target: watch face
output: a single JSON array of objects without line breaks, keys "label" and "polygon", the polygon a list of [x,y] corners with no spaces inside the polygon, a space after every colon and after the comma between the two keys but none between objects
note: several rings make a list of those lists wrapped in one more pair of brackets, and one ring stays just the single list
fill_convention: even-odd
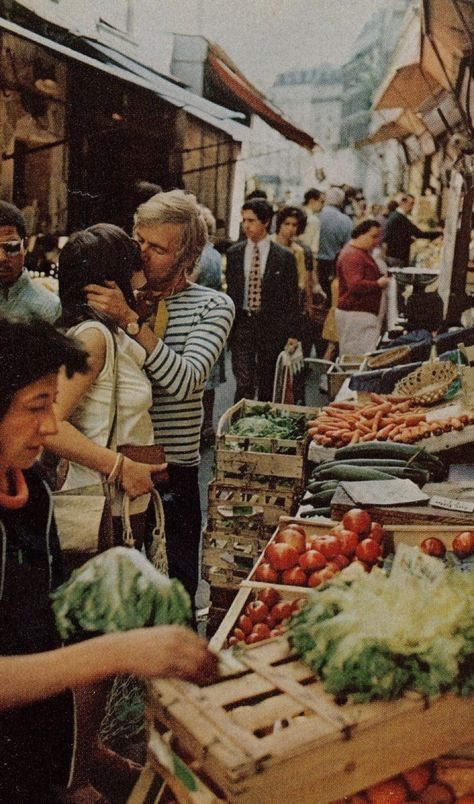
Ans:
[{"label": "watch face", "polygon": [[126,327],[126,331],[129,335],[133,336],[138,334],[140,330],[140,325],[137,320],[133,322],[129,322]]}]

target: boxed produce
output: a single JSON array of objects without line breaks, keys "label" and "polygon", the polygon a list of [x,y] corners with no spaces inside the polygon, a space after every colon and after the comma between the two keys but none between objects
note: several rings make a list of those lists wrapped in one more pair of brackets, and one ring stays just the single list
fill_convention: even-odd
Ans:
[{"label": "boxed produce", "polygon": [[233,523],[247,523],[258,521],[264,529],[276,525],[280,516],[293,514],[295,510],[294,490],[280,491],[274,491],[270,489],[253,488],[251,485],[239,487],[213,480],[208,487],[208,528],[217,530],[228,529],[234,527]]},{"label": "boxed produce", "polygon": [[216,440],[216,480],[225,482],[232,478],[254,482],[258,479],[262,489],[269,488],[267,480],[273,478],[278,489],[286,490],[294,488],[296,483],[302,483],[304,477],[307,442],[307,422],[318,414],[318,409],[309,407],[268,403],[264,404],[250,400],[241,400],[223,414],[218,426]]},{"label": "boxed produce", "polygon": [[397,700],[362,703],[343,702],[327,692],[311,667],[297,658],[290,648],[286,634],[248,647],[234,657],[231,669],[216,682],[204,688],[175,680],[153,680],[149,685],[148,715],[152,726],[155,718],[172,732],[175,746],[184,746],[191,765],[211,784],[216,798],[241,804],[272,804],[288,795],[300,804],[326,804],[350,795],[463,744],[474,729],[474,708],[470,701],[453,694],[445,694],[433,699],[415,693]]},{"label": "boxed produce", "polygon": [[427,762],[405,771],[397,776],[383,781],[367,789],[333,804],[365,804],[385,804],[385,802],[424,802],[424,804],[453,804],[457,802],[461,804],[474,804],[474,762],[466,758],[452,759],[448,757],[443,757],[431,762]]},{"label": "boxed produce", "polygon": [[266,584],[277,584],[287,591],[296,588],[314,588],[324,583],[343,570],[347,575],[349,567],[352,574],[360,571],[369,572],[373,566],[379,564],[386,553],[385,540],[388,534],[379,523],[373,522],[368,514],[360,509],[352,509],[342,522],[329,525],[321,525],[282,517],[278,527],[244,584],[252,586],[261,587]]},{"label": "boxed produce", "polygon": [[235,598],[230,608],[210,643],[212,648],[216,650],[234,645],[249,645],[284,633],[286,629],[286,622],[307,598],[307,592],[287,591],[280,591],[277,587],[266,586],[261,589],[241,588]]}]

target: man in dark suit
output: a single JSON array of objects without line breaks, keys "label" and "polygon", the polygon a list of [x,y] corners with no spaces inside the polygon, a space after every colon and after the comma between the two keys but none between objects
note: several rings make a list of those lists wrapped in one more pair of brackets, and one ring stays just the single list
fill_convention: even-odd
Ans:
[{"label": "man in dark suit", "polygon": [[285,347],[291,352],[299,341],[301,324],[298,300],[297,268],[293,254],[287,249],[271,241],[268,232],[273,214],[272,206],[265,199],[257,198],[245,202],[242,208],[242,225],[246,238],[229,249],[227,253],[227,292],[234,302],[236,309],[236,317],[229,342],[232,358],[232,366],[236,381],[235,401],[245,398],[253,399],[256,391],[259,401],[268,401],[272,399],[274,374],[277,357]]}]

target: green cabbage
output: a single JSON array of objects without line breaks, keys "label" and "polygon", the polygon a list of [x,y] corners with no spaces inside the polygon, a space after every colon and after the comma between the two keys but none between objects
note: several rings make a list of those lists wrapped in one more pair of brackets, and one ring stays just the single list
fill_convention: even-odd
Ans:
[{"label": "green cabbage", "polygon": [[342,577],[312,594],[309,603],[290,620],[289,638],[298,655],[314,669],[325,682],[328,691],[337,695],[348,696],[357,701],[397,697],[408,688],[434,697],[447,689],[468,695],[474,688],[474,571],[460,572],[448,569],[432,582],[407,574],[402,585],[399,578],[376,571],[347,583]]},{"label": "green cabbage", "polygon": [[74,571],[69,579],[50,595],[59,634],[63,640],[81,638],[94,634],[124,631],[140,627],[167,624],[187,624],[191,619],[191,604],[187,592],[178,580],[170,579],[158,571],[143,554],[134,549],[115,547],[96,556]]}]

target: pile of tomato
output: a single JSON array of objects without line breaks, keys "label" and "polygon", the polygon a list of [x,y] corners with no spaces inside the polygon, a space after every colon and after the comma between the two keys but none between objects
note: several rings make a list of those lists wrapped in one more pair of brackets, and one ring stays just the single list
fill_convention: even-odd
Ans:
[{"label": "pile of tomato", "polygon": [[228,645],[235,645],[239,643],[253,644],[268,638],[281,635],[286,629],[282,622],[289,619],[305,602],[304,598],[299,598],[292,601],[284,601],[278,590],[271,588],[266,588],[259,591],[256,599],[247,604],[228,640]]},{"label": "pile of tomato", "polygon": [[417,802],[425,804],[474,804],[474,793],[463,792],[458,796],[451,785],[445,781],[442,769],[438,768],[437,762],[427,762],[401,774],[379,783],[364,791],[345,798],[332,804],[389,804],[411,804]]},{"label": "pile of tomato", "polygon": [[310,536],[302,525],[295,523],[285,525],[277,534],[275,538],[266,548],[263,561],[257,566],[253,579],[260,582],[300,586],[316,587],[327,581],[335,574],[354,562],[362,566],[365,571],[369,572],[382,556],[385,531],[379,523],[373,522],[369,514],[362,509],[354,508],[345,513],[341,523],[331,529],[327,534]]}]

